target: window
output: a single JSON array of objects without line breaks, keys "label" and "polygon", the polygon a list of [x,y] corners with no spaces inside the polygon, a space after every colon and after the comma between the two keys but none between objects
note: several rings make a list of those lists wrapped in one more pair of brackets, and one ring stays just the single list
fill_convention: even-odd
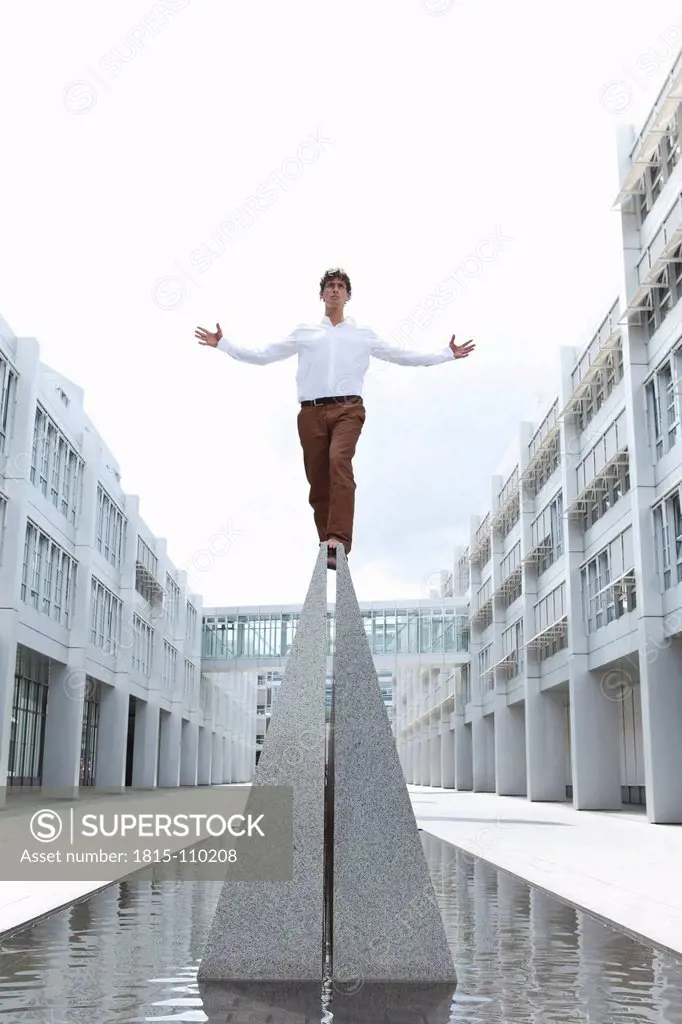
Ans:
[{"label": "window", "polygon": [[154,640],[154,629],[136,613],[133,618],[133,630],[134,636],[133,640],[132,663],[133,670],[148,678],[152,675]]},{"label": "window", "polygon": [[494,682],[492,668],[492,643],[490,643],[480,651],[478,655],[478,672],[482,691],[490,691],[494,689]]},{"label": "window", "polygon": [[189,660],[185,658],[184,669],[184,697],[187,704],[192,704],[194,697],[196,666]]},{"label": "window", "polygon": [[12,431],[15,399],[18,376],[4,357],[0,353],[0,456],[7,451],[7,443]]},{"label": "window", "polygon": [[470,554],[470,562],[472,566],[478,566],[482,569],[486,566],[491,556],[491,542],[490,538],[491,520],[491,516],[489,512],[475,531],[472,550]]},{"label": "window", "polygon": [[679,161],[680,149],[677,121],[676,116],[668,126],[660,144],[651,155],[649,166],[645,168],[640,182],[641,191],[638,195],[638,206],[640,225],[644,222]]},{"label": "window", "polygon": [[508,678],[512,678],[518,675],[521,670],[523,663],[523,621],[520,617],[516,622],[502,632],[501,638],[502,644],[502,655],[504,660]]},{"label": "window", "polygon": [[163,653],[162,687],[169,692],[174,692],[175,688],[176,673],[177,651],[176,649],[164,639]]},{"label": "window", "polygon": [[7,785],[12,786],[40,786],[42,782],[42,772],[49,680],[49,660],[17,643],[14,691],[10,719],[9,752],[7,775]]},{"label": "window", "polygon": [[546,571],[561,555],[563,551],[563,495],[560,490],[531,524],[531,550],[538,550],[538,576]]},{"label": "window", "polygon": [[664,143],[663,147],[667,176],[669,177],[679,161],[680,153],[680,141],[676,125],[664,138]]},{"label": "window", "polygon": [[84,463],[76,451],[45,410],[38,403],[35,416],[30,475],[31,481],[71,523],[75,524],[81,508]]},{"label": "window", "polygon": [[164,600],[166,627],[167,633],[174,638],[179,612],[180,588],[170,574],[166,572],[165,580],[166,582],[166,592]]},{"label": "window", "polygon": [[557,433],[547,445],[535,475],[532,490],[533,497],[538,494],[559,467],[560,463],[560,435]]},{"label": "window", "polygon": [[663,186],[663,172],[660,157],[660,149],[657,149],[652,159],[652,163],[648,170],[650,184],[652,204],[659,196]]},{"label": "window", "polygon": [[543,662],[566,647],[568,642],[567,629],[557,627],[566,617],[565,602],[565,584],[563,582],[543,598],[535,603],[533,609],[533,622],[534,634],[532,647],[536,650],[538,661]]},{"label": "window", "polygon": [[587,453],[576,468],[576,489],[579,496],[584,495],[583,524],[585,531],[605,514],[630,487],[627,445],[627,425],[625,412],[621,412]]},{"label": "window", "polygon": [[93,575],[91,581],[91,643],[115,658],[119,652],[121,636],[122,612],[122,602]]},{"label": "window", "polygon": [[657,572],[662,583],[662,589],[666,590],[682,581],[682,516],[679,484],[676,489],[653,508],[654,533],[657,564]]},{"label": "window", "polygon": [[539,635],[549,627],[561,620],[565,614],[565,584],[561,583],[544,597],[535,603],[533,608],[534,624],[534,635]]},{"label": "window", "polygon": [[210,716],[212,711],[212,692],[213,688],[207,673],[201,673],[200,680],[200,707],[206,716]]},{"label": "window", "polygon": [[127,519],[104,488],[98,482],[97,493],[97,514],[96,533],[97,549],[114,567],[119,568],[125,556],[125,544],[127,529]]},{"label": "window", "polygon": [[74,608],[77,562],[51,538],[29,520],[26,529],[20,594],[23,601],[67,628],[71,626]]},{"label": "window", "polygon": [[656,461],[673,448],[679,438],[680,426],[679,389],[681,376],[680,369],[680,349],[671,354],[656,371],[645,387],[647,415],[651,445],[654,450]]},{"label": "window", "polygon": [[461,666],[460,671],[460,686],[464,705],[465,705],[471,702],[471,681],[470,664],[468,663]]},{"label": "window", "polygon": [[6,516],[7,505],[7,501],[4,496],[0,494],[0,566],[2,565],[4,549],[4,540]]},{"label": "window", "polygon": [[522,574],[518,573],[514,577],[510,586],[505,589],[502,604],[505,609],[516,601],[522,595]]},{"label": "window", "polygon": [[682,280],[682,246],[677,246],[671,253],[668,259],[667,266],[658,275],[654,282],[648,299],[645,323],[646,336],[649,341],[682,296],[680,284]]},{"label": "window", "polygon": [[584,619],[587,632],[592,633],[608,624],[636,607],[636,592],[632,548],[632,527],[628,528],[616,537],[581,569],[581,593]]},{"label": "window", "polygon": [[135,588],[150,605],[156,605],[163,597],[163,589],[158,581],[158,560],[151,547],[138,535],[137,544],[136,567],[136,579]]},{"label": "window", "polygon": [[475,600],[475,612],[473,617],[482,631],[488,628],[492,621],[492,578],[488,577],[484,584],[478,589]]},{"label": "window", "polygon": [[519,540],[510,550],[502,560],[500,566],[501,580],[504,581],[514,572],[521,567],[521,541]]},{"label": "window", "polygon": [[581,401],[578,411],[578,427],[580,432],[584,432],[596,414],[622,380],[624,375],[622,342],[619,341],[609,353],[603,366],[590,369],[591,379],[589,389]]},{"label": "window", "polygon": [[197,613],[195,606],[191,602],[187,601],[186,604],[186,631],[185,640],[190,647],[193,647],[196,639]]},{"label": "window", "polygon": [[519,486],[519,472],[516,466],[498,494],[498,507],[500,511],[496,525],[502,538],[506,537],[514,526],[519,521],[520,515]]}]

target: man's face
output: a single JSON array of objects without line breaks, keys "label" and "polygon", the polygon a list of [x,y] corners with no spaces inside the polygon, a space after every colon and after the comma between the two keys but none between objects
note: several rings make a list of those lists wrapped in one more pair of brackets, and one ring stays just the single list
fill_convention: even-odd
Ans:
[{"label": "man's face", "polygon": [[323,290],[323,299],[326,305],[335,308],[343,308],[343,306],[348,299],[348,294],[345,282],[339,278],[332,278],[325,286]]}]

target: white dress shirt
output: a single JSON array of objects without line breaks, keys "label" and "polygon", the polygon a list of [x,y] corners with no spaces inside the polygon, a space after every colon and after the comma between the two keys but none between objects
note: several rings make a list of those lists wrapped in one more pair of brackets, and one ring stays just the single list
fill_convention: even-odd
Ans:
[{"label": "white dress shirt", "polygon": [[346,318],[335,327],[325,315],[318,325],[300,324],[288,337],[263,349],[249,349],[236,345],[223,336],[219,342],[217,348],[239,360],[261,365],[285,359],[298,353],[297,389],[299,402],[320,398],[363,394],[364,378],[368,368],[370,356],[386,361],[409,366],[429,366],[450,361],[455,357],[449,346],[434,353],[425,353],[394,346],[379,338],[371,328],[358,326],[353,319]]}]

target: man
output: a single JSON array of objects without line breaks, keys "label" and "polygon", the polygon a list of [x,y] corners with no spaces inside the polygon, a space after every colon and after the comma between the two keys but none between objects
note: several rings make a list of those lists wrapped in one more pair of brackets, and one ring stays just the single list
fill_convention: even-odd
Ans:
[{"label": "man", "polygon": [[454,334],[447,347],[436,353],[422,353],[393,346],[379,338],[370,328],[358,326],[355,321],[344,316],[344,308],[351,296],[351,281],[342,269],[327,270],[320,282],[320,297],[325,307],[325,315],[319,324],[300,324],[286,339],[259,350],[250,350],[238,346],[224,337],[219,324],[215,333],[199,327],[195,332],[200,344],[218,348],[238,360],[262,365],[298,355],[297,385],[299,402],[298,429],[307,479],[310,486],[309,498],[320,542],[328,545],[328,568],[336,570],[336,545],[343,544],[347,556],[352,546],[355,492],[352,461],[366,415],[362,394],[364,378],[371,357],[407,366],[426,366],[467,357],[476,346],[471,342],[457,346]]}]

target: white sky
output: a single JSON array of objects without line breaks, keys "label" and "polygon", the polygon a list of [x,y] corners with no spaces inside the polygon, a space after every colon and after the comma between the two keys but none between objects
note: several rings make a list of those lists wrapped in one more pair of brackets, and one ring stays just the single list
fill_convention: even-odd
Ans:
[{"label": "white sky", "polygon": [[[356,514],[351,570],[359,600],[421,597],[435,569],[451,567],[454,549],[468,534],[469,516],[490,506],[490,478],[523,417],[537,420],[558,388],[560,345],[583,345],[615,295],[619,266],[615,124],[644,118],[682,42],[682,11],[676,2],[608,0],[558,7],[543,0],[379,0],[208,3],[204,0],[120,0],[115,4],[21,0],[0,13],[2,112],[0,311],[17,335],[38,337],[42,359],[86,389],[86,410],[121,464],[125,491],[140,494],[142,515],[155,534],[167,537],[171,559],[189,568],[206,604],[298,603],[304,599],[318,549],[296,428],[296,358],[265,367],[244,365],[195,342],[195,325],[215,326],[246,347],[261,347],[284,336],[299,322],[322,317],[317,281],[328,266],[342,265],[350,275],[354,294],[346,313],[387,337],[485,239],[499,232],[511,241],[425,327],[415,328],[411,345],[429,351],[473,336],[478,348],[469,361],[410,369],[372,361],[365,389],[367,418],[355,458]],[[239,208],[277,170],[271,202],[249,225]],[[297,180],[294,159],[301,144],[315,135],[325,140]],[[219,531],[234,531],[223,555],[200,554]],[[221,256],[212,235],[226,222],[232,233]],[[191,255],[210,243],[215,254],[198,265]]]}]

